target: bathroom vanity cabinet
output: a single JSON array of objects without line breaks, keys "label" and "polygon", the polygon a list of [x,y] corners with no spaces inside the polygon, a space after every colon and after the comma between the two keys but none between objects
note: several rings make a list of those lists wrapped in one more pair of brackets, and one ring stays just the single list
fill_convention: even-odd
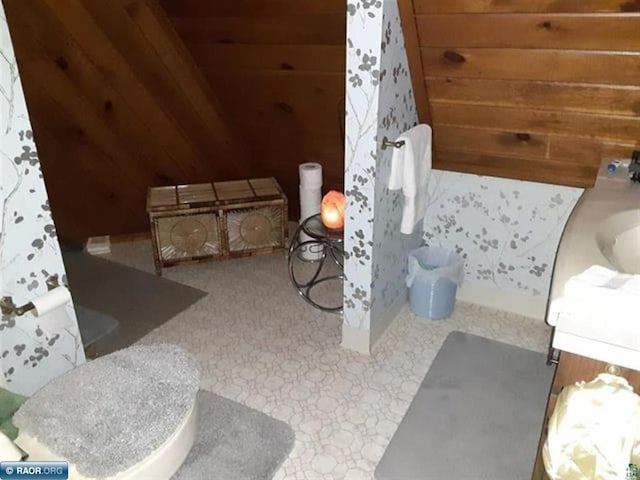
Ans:
[{"label": "bathroom vanity cabinet", "polygon": [[[532,480],[548,480],[544,467],[542,459],[542,447],[546,439],[548,421],[554,409],[557,398],[564,387],[571,385],[579,381],[590,381],[598,374],[606,371],[609,364],[589,358],[567,352],[561,352],[549,395],[535,463],[533,473]],[[620,367],[617,374],[627,379],[636,392],[640,391],[640,371],[633,370]]]}]

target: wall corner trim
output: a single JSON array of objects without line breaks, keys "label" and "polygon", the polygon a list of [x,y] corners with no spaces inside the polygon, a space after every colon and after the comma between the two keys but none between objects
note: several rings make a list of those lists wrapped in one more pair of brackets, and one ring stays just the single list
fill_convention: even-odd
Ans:
[{"label": "wall corner trim", "polygon": [[342,340],[341,345],[342,347],[362,354],[369,355],[370,353],[370,330],[364,330],[351,327],[343,323],[342,328]]},{"label": "wall corner trim", "polygon": [[533,296],[524,294],[518,292],[501,290],[497,288],[491,288],[474,283],[463,283],[458,289],[456,301],[461,301],[520,315],[526,317],[538,320],[544,321],[546,316],[547,299],[546,295]]}]

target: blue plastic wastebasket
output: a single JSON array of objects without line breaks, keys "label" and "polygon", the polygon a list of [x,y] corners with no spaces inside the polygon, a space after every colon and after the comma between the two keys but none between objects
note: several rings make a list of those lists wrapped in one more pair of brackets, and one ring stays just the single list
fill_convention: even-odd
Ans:
[{"label": "blue plastic wastebasket", "polygon": [[408,273],[406,282],[409,289],[409,301],[411,311],[417,316],[430,319],[443,319],[451,316],[454,310],[457,288],[463,278],[463,259],[456,253],[443,248],[425,246],[410,252],[408,258]]}]

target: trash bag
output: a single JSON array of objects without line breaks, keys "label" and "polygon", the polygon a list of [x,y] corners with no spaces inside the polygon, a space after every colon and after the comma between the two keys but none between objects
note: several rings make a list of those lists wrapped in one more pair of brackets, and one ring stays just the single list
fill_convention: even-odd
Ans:
[{"label": "trash bag", "polygon": [[640,398],[625,378],[603,372],[590,382],[580,382],[564,388],[558,397],[554,411],[549,421],[547,438],[543,447],[543,459],[546,471],[551,480],[618,480],[628,478],[628,469],[638,462],[637,455],[640,449]]},{"label": "trash bag", "polygon": [[462,259],[458,254],[445,248],[425,246],[411,251],[408,257],[408,274],[405,282],[409,288],[409,297],[410,307],[413,313],[420,317],[432,319],[440,319],[449,317],[453,313],[457,286],[462,283],[464,271]]}]

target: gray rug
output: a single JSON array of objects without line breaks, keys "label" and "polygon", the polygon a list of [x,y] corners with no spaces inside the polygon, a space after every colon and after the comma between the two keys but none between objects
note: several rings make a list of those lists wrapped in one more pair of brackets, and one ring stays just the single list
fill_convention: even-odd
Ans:
[{"label": "gray rug", "polygon": [[176,480],[254,480],[271,479],[279,467],[289,454],[294,444],[294,433],[290,426],[283,422],[233,401],[209,392],[201,390],[198,394],[199,420],[199,433],[192,449],[181,468],[171,479]]},{"label": "gray rug", "polygon": [[531,476],[547,398],[555,368],[547,366],[545,355],[461,332],[452,332],[446,339],[377,467],[375,476],[379,480],[444,480],[448,479],[489,480],[529,480]]},{"label": "gray rug", "polygon": [[119,322],[118,329],[106,342],[95,342],[96,354],[102,355],[130,345],[170,319],[206,295],[206,292],[114,262],[81,252],[66,250],[63,254],[68,279],[74,303],[111,317]]}]

